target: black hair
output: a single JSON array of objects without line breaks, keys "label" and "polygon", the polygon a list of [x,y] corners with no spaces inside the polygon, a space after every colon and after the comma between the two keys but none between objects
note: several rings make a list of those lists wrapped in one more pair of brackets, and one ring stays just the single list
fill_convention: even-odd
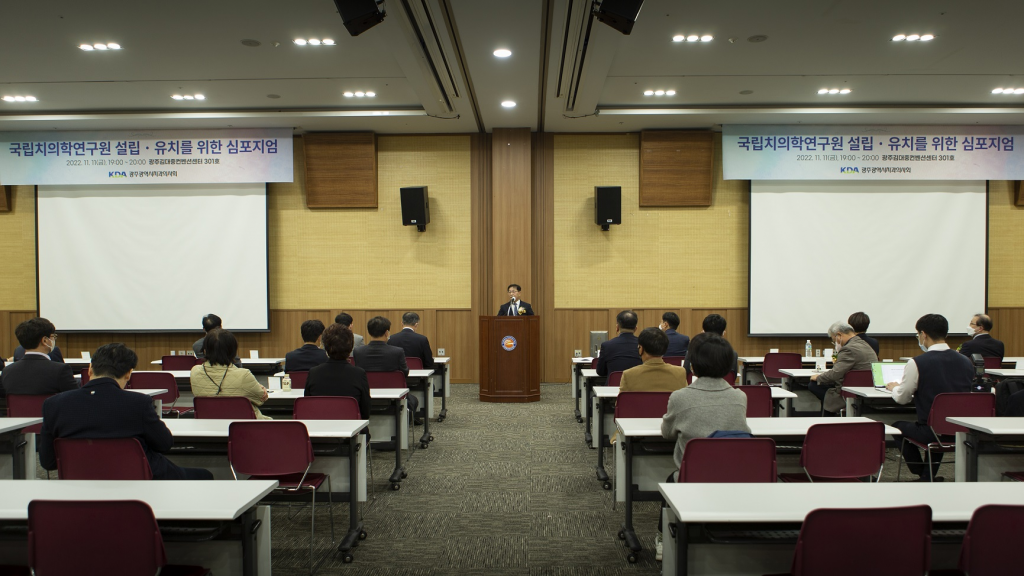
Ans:
[{"label": "black hair", "polygon": [[42,339],[55,333],[55,327],[50,321],[45,318],[38,317],[24,321],[17,326],[15,330],[15,335],[21,346],[27,350],[34,349],[39,347]]},{"label": "black hair", "polygon": [[866,332],[870,323],[870,318],[865,312],[857,312],[850,315],[848,319],[848,324],[858,333],[862,333]]},{"label": "black hair", "polygon": [[214,314],[208,314],[202,318],[202,326],[204,331],[208,332],[214,329],[222,327],[222,319],[218,316]]},{"label": "black hair", "polygon": [[948,333],[948,321],[944,316],[937,314],[926,314],[919,319],[915,326],[916,331],[925,333],[930,338],[937,341],[945,339]]},{"label": "black hair", "polygon": [[669,342],[668,336],[661,330],[657,328],[651,327],[643,330],[638,336],[638,343],[648,355],[658,357],[663,356],[668,348]]},{"label": "black hair", "polygon": [[110,343],[99,347],[92,355],[90,362],[93,378],[107,377],[117,379],[121,378],[137,366],[138,358],[137,354],[123,343]]},{"label": "black hair", "polygon": [[335,323],[341,324],[346,327],[350,327],[353,321],[353,317],[347,313],[342,312],[337,314],[335,318]]},{"label": "black hair", "polygon": [[301,325],[300,330],[303,341],[308,343],[315,342],[320,335],[324,333],[325,327],[322,321],[316,319],[304,321]]},{"label": "black hair", "polygon": [[690,365],[694,374],[700,377],[723,378],[732,370],[734,351],[728,341],[718,334],[711,332],[705,332],[704,334],[698,335],[690,342],[688,353],[690,360]]},{"label": "black hair", "polygon": [[231,332],[221,329],[215,329],[208,333],[204,341],[204,352],[206,360],[212,365],[218,365],[227,366],[233,364],[234,359],[237,355],[238,345],[237,340]]},{"label": "black hair", "polygon": [[367,328],[369,335],[374,338],[378,338],[382,337],[390,330],[391,326],[390,320],[382,316],[375,316],[368,321]]},{"label": "black hair", "polygon": [[677,329],[680,323],[680,319],[678,315],[674,312],[665,312],[662,316],[662,320],[668,324],[670,328],[674,330]]},{"label": "black hair", "polygon": [[329,358],[336,360],[343,361],[347,360],[351,353],[354,345],[354,337],[352,331],[347,327],[339,323],[334,323],[323,332],[323,342],[325,350]]},{"label": "black hair", "polygon": [[710,314],[702,321],[702,328],[704,332],[715,334],[722,336],[727,327],[727,323],[725,318],[718,314]]},{"label": "black hair", "polygon": [[980,313],[976,315],[977,319],[975,323],[985,331],[992,331],[993,323],[991,317],[985,314],[980,314]]},{"label": "black hair", "polygon": [[622,310],[616,317],[616,322],[621,329],[628,330],[635,330],[638,322],[637,314],[631,310]]},{"label": "black hair", "polygon": [[521,292],[522,291],[522,287],[520,285],[516,284],[510,284],[507,288],[507,290],[513,288],[513,286],[516,290]]},{"label": "black hair", "polygon": [[402,321],[403,325],[410,326],[417,325],[420,321],[420,316],[415,312],[408,312],[402,315]]}]

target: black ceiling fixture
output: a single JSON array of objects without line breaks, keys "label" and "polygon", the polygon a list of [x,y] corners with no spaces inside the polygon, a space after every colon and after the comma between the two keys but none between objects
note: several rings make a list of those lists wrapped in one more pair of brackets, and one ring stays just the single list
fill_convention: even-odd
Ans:
[{"label": "black ceiling fixture", "polygon": [[625,35],[629,35],[636,21],[644,0],[604,0],[594,7],[594,14],[597,19]]},{"label": "black ceiling fixture", "polygon": [[386,11],[383,7],[383,3],[376,0],[334,0],[346,28],[351,36],[357,36],[382,22],[386,15]]}]

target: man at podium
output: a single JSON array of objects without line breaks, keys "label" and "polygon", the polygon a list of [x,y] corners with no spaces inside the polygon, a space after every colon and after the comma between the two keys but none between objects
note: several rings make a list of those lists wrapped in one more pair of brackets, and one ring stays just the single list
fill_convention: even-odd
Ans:
[{"label": "man at podium", "polygon": [[530,304],[520,300],[520,295],[522,288],[517,284],[510,284],[507,289],[510,300],[501,306],[497,315],[500,316],[533,316],[534,313]]}]

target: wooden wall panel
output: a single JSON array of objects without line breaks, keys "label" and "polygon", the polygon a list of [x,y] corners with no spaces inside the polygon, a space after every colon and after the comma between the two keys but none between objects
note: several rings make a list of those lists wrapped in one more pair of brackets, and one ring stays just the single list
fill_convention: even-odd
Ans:
[{"label": "wooden wall panel", "polygon": [[13,208],[13,186],[9,185],[0,185],[0,212],[10,212]]},{"label": "wooden wall panel", "polygon": [[374,208],[378,207],[377,146],[376,135],[371,132],[361,133],[309,133],[302,137],[305,160],[306,206],[310,208]]},{"label": "wooden wall panel", "polygon": [[471,354],[467,354],[470,363],[465,365],[474,379],[478,378],[479,347],[477,318],[482,315],[492,313],[492,304],[496,295],[492,288],[492,245],[491,241],[492,205],[492,173],[491,169],[492,141],[491,134],[473,134],[470,138],[471,205],[472,220],[471,225],[472,248],[471,253],[471,310],[469,326],[473,336],[469,342]]},{"label": "wooden wall panel", "polygon": [[523,287],[523,300],[533,302],[532,267],[531,261],[532,253],[532,207],[531,134],[529,128],[503,128],[494,130],[492,141],[492,261],[492,307],[496,311],[499,304],[504,302],[504,292],[508,284],[517,283]]},{"label": "wooden wall panel", "polygon": [[2,273],[0,273],[0,310],[34,310],[37,304],[36,299],[35,213],[35,190],[33,186],[12,186],[12,212],[0,212],[0,252],[3,256]]},{"label": "wooden wall panel", "polygon": [[1024,280],[1024,209],[1015,203],[1013,187],[1014,181],[989,181],[989,254],[988,306],[992,308],[1013,307],[1024,307],[1024,290],[1020,290]]},{"label": "wooden wall panel", "polygon": [[541,378],[544,382],[544,375],[555,370],[558,362],[564,363],[564,358],[560,359],[550,352],[552,346],[547,343],[557,341],[560,330],[554,312],[554,246],[552,240],[554,233],[554,135],[545,133],[535,133],[533,137],[532,152],[532,238],[532,273],[531,300],[535,313],[540,316]]},{"label": "wooden wall panel", "polygon": [[712,202],[712,187],[715,169],[713,132],[708,131],[642,131],[640,141],[639,205],[643,207],[669,207],[710,206]]}]

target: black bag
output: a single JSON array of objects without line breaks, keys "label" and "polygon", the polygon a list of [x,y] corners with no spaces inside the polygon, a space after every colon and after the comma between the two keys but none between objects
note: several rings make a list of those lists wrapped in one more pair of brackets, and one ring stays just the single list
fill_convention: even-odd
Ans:
[{"label": "black bag", "polygon": [[997,416],[1024,416],[1024,394],[1017,395],[1024,390],[1024,379],[1014,378],[1010,378],[1000,381],[995,385],[996,405],[996,412]]}]

